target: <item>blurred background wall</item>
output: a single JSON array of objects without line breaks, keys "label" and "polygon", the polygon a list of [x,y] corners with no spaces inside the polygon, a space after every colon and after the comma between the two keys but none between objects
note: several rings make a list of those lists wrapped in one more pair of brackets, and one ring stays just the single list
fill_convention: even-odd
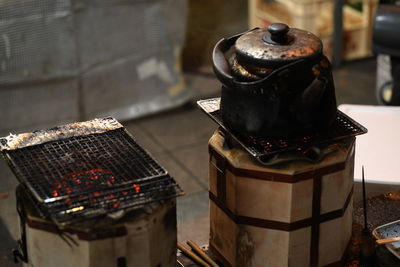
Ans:
[{"label": "blurred background wall", "polygon": [[0,136],[12,132],[21,132],[94,117],[113,116],[121,120],[134,118],[178,105],[187,101],[190,96],[184,85],[181,71],[180,56],[185,37],[187,1],[183,0],[48,0],[1,0],[0,5]]},{"label": "blurred background wall", "polygon": [[188,0],[188,6],[186,36],[185,45],[183,51],[183,66],[185,71],[210,71],[211,55],[213,48],[217,41],[224,37],[229,37],[235,34],[243,32],[249,29],[248,20],[248,0],[238,0],[230,1],[224,0],[220,1],[216,0],[202,0],[204,1]]}]

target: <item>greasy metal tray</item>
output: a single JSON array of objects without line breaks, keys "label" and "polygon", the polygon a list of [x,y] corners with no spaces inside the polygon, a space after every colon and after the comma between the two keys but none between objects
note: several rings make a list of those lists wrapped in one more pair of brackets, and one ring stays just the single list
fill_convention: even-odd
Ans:
[{"label": "greasy metal tray", "polygon": [[[305,136],[301,136],[294,138],[283,139],[271,138],[258,138],[251,136],[247,136],[230,132],[223,124],[220,111],[220,98],[214,98],[210,99],[197,101],[198,106],[223,129],[223,131],[239,144],[260,162],[265,165],[275,164],[284,160],[284,159],[280,161],[277,157],[282,157],[282,155],[287,155],[286,159],[292,159],[293,155],[302,157],[306,160],[313,160],[311,157],[304,156],[306,151],[313,147],[325,148],[327,144],[347,137],[360,135],[367,133],[367,129],[342,112],[338,110],[337,113],[336,121],[328,131],[324,131],[316,132],[312,135]],[[315,158],[315,162],[319,160],[324,156],[322,155]]]},{"label": "greasy metal tray", "polygon": [[[390,223],[380,226],[374,229],[372,233],[375,238],[378,239],[392,238],[395,237],[400,236],[400,220],[396,221],[394,221]],[[399,242],[395,242],[387,244],[385,244],[386,248],[395,256],[400,259],[400,240]]]}]

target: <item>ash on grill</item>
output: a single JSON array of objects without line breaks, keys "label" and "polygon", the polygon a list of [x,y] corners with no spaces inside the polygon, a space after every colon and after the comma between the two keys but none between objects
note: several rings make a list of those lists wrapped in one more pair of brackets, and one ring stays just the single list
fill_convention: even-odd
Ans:
[{"label": "ash on grill", "polygon": [[41,212],[52,219],[60,227],[83,220],[131,208],[139,208],[148,203],[169,199],[179,195],[183,192],[162,166],[161,166],[142,148],[138,145],[121,124],[112,118],[105,118],[79,123],[70,124],[51,129],[16,135],[10,135],[1,139],[1,149],[5,158],[18,179],[32,194]]}]

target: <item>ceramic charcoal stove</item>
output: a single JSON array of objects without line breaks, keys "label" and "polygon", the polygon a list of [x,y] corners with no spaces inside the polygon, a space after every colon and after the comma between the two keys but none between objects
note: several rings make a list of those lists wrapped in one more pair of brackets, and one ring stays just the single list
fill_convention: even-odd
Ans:
[{"label": "ceramic charcoal stove", "polygon": [[168,172],[153,159],[132,137],[121,124],[111,117],[70,124],[50,129],[15,135],[11,134],[0,140],[3,155],[21,184],[17,189],[17,207],[21,223],[21,238],[18,249],[14,251],[15,258],[24,261],[25,266],[119,266],[174,266],[176,257],[176,212],[175,199],[182,191]]},{"label": "ceramic charcoal stove", "polygon": [[336,101],[330,63],[323,54],[322,42],[312,33],[292,28],[277,22],[264,29],[255,29],[218,41],[213,52],[213,65],[216,76],[222,83],[221,98],[198,101],[200,108],[218,124],[219,128],[209,140],[210,249],[225,266],[245,267],[278,266],[341,266],[351,237],[355,136],[368,132],[365,128],[336,109]]}]

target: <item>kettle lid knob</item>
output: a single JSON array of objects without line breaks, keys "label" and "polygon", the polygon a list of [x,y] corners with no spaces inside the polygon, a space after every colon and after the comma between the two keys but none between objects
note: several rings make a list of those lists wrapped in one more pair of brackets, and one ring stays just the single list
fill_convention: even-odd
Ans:
[{"label": "kettle lid knob", "polygon": [[270,36],[265,35],[263,38],[264,41],[268,43],[276,44],[280,44],[282,45],[287,44],[288,40],[287,34],[289,30],[289,26],[283,23],[272,23],[267,29],[270,34]]}]

